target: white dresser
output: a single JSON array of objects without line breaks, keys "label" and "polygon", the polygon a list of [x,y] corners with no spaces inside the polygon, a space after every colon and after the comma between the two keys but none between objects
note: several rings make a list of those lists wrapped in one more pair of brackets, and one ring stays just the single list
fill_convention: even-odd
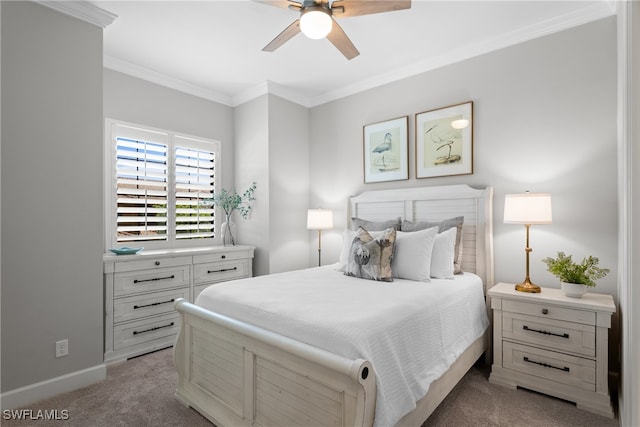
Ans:
[{"label": "white dresser", "polygon": [[214,283],[252,276],[252,262],[255,248],[251,246],[219,246],[212,247],[187,249],[143,251],[134,255],[119,255],[105,254],[103,259],[104,269],[105,316],[104,329],[104,361],[108,363],[122,360],[172,345],[179,330],[179,315],[174,309],[174,303],[179,297],[193,302],[199,293],[206,287]]},{"label": "white dresser", "polygon": [[608,383],[608,330],[611,325],[611,316],[616,310],[611,295],[588,293],[581,298],[566,297],[560,289],[542,288],[541,293],[530,293],[516,292],[514,284],[499,283],[488,291],[493,312],[493,364],[489,380],[494,383],[515,387],[519,386],[575,402],[580,408],[613,418]]}]

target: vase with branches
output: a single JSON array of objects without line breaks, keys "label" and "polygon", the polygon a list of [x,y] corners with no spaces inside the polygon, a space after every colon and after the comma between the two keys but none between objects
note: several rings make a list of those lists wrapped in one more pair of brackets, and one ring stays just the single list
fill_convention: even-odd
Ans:
[{"label": "vase with branches", "polygon": [[238,210],[243,219],[247,219],[252,209],[252,203],[255,199],[256,182],[253,182],[250,187],[241,194],[238,194],[235,189],[229,190],[223,189],[218,193],[214,194],[210,203],[221,208],[224,212],[225,216],[225,221],[222,225],[223,245],[235,245],[236,241],[233,234],[232,221],[232,215],[234,211]]}]

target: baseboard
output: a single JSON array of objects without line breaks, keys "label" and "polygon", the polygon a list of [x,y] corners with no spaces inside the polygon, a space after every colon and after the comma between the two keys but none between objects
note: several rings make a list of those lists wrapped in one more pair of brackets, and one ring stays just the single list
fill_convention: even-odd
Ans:
[{"label": "baseboard", "polygon": [[101,381],[106,379],[106,364],[102,364],[37,383],[26,386],[0,394],[0,407],[2,410],[19,408],[56,395],[62,393],[75,390]]}]

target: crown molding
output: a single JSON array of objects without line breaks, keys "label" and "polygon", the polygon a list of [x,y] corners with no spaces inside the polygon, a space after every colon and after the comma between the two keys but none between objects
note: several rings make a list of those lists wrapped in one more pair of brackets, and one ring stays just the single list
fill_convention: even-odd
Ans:
[{"label": "crown molding", "polygon": [[472,44],[436,57],[428,58],[405,67],[398,68],[392,72],[379,75],[323,94],[311,100],[309,107],[321,105],[332,101],[406,78],[490,52],[591,22],[615,15],[615,9],[611,7],[611,1],[602,1],[573,12],[557,17],[552,18],[518,30],[503,34],[490,40]]},{"label": "crown molding", "polygon": [[[314,97],[309,97],[300,91],[269,81],[264,82],[230,96],[213,91],[116,58],[105,55],[104,60],[105,67],[183,92],[229,106],[235,107],[265,94],[273,94],[305,107],[310,108],[429,71],[497,50],[615,15],[617,10],[617,0],[602,0],[578,10],[534,24],[488,40],[463,47],[435,57],[428,58],[405,67],[339,88]],[[40,3],[66,3],[61,1],[47,2]]]},{"label": "crown molding", "polygon": [[302,94],[298,91],[270,81],[266,81],[255,86],[249,88],[237,94],[232,97],[232,106],[237,106],[256,98],[265,94],[270,94],[275,95],[305,107],[310,108],[312,105],[310,99]]},{"label": "crown molding", "polygon": [[114,21],[118,16],[85,1],[72,1],[50,0],[34,0],[34,2],[42,5],[54,10],[81,20],[104,29]]},{"label": "crown molding", "polygon": [[104,55],[103,60],[103,67],[116,71],[185,93],[199,97],[218,103],[229,106],[233,106],[231,97],[217,92],[167,75],[111,56]]}]

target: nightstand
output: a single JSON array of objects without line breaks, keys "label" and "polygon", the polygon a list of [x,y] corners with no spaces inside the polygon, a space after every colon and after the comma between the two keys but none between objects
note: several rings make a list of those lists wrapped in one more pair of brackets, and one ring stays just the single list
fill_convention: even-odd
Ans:
[{"label": "nightstand", "polygon": [[514,387],[522,387],[574,402],[582,409],[610,417],[614,416],[608,388],[608,330],[611,325],[611,315],[616,311],[612,296],[588,293],[581,298],[569,298],[559,289],[545,288],[539,293],[524,293],[515,291],[515,284],[499,283],[488,291],[493,312],[493,364],[489,380],[493,383]]}]

